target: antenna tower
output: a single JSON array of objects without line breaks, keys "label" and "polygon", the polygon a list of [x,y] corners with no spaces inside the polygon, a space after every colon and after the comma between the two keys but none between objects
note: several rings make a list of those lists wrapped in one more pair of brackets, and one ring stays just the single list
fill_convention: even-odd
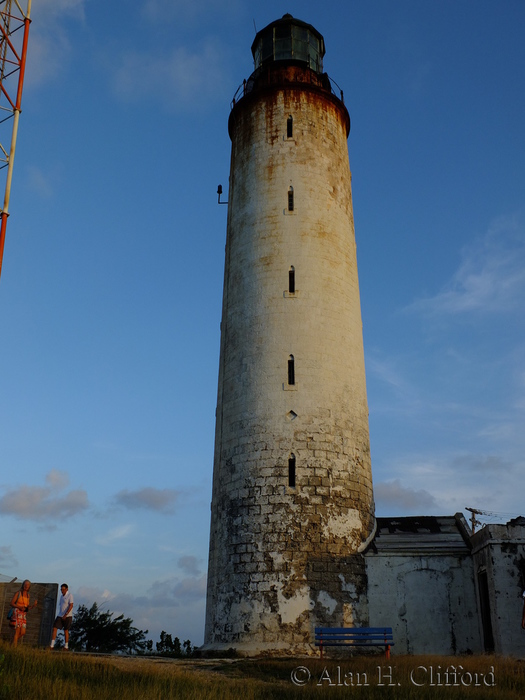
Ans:
[{"label": "antenna tower", "polygon": [[[5,175],[5,190],[3,206],[0,215],[0,276],[1,274],[10,196],[13,169],[25,71],[31,7],[31,0],[0,0],[0,172]],[[11,131],[4,129],[8,123],[12,126]]]}]

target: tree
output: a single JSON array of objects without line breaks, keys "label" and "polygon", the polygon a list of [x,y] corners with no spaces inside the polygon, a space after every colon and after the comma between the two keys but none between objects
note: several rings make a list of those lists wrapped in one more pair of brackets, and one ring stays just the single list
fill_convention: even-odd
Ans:
[{"label": "tree", "polygon": [[173,640],[171,635],[162,630],[160,637],[160,641],[156,643],[156,648],[158,653],[163,655],[177,657],[187,656],[189,657],[193,655],[193,648],[190,640],[186,640],[181,644],[180,639],[176,636]]},{"label": "tree", "polygon": [[158,653],[178,657],[180,657],[182,653],[181,645],[180,641],[178,637],[172,638],[171,634],[169,634],[162,630],[160,636],[160,641],[156,643],[156,648]]},{"label": "tree", "polygon": [[149,630],[143,631],[133,627],[131,618],[125,618],[122,614],[117,617],[113,618],[114,613],[101,611],[96,602],[88,609],[85,605],[80,605],[74,617],[70,633],[70,645],[72,649],[86,651],[94,651],[111,653],[117,651],[126,651],[130,653],[143,651],[148,648],[148,643],[145,637]]}]

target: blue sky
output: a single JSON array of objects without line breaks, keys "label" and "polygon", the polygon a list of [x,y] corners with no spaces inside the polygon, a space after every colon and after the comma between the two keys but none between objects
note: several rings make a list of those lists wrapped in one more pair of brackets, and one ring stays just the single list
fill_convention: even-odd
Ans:
[{"label": "blue sky", "polygon": [[373,472],[378,515],[452,514],[469,506],[497,513],[498,522],[524,512],[522,492],[525,448],[525,129],[525,5],[519,0],[297,2],[175,1],[35,0],[0,293],[0,573],[40,581],[67,581],[78,602],[103,604],[130,617],[157,642],[161,630],[201,644],[203,633],[226,209],[217,205],[217,183],[227,188],[230,143],[227,132],[230,99],[252,69],[250,48],[255,31],[288,12],[314,25],[326,38],[325,70],[343,89],[352,120],[349,142],[364,331]]}]

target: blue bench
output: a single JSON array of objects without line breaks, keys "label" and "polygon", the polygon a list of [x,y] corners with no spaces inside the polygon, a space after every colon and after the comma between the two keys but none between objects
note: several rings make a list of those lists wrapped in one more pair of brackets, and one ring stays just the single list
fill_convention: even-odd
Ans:
[{"label": "blue bench", "polygon": [[319,627],[315,629],[315,645],[320,647],[320,654],[323,659],[323,648],[329,646],[384,646],[386,658],[390,659],[390,648],[394,645],[392,628],[384,627],[362,628],[337,628]]}]

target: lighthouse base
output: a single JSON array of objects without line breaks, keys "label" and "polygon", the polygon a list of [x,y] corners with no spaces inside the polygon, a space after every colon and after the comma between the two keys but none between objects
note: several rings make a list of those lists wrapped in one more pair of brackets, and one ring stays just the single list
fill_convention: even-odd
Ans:
[{"label": "lighthouse base", "polygon": [[269,577],[264,592],[259,584],[259,595],[255,597],[253,589],[249,583],[246,592],[221,593],[209,608],[216,614],[207,621],[205,641],[202,651],[225,652],[234,649],[241,656],[270,655],[274,656],[299,655],[310,655],[315,653],[314,638],[315,628],[319,626],[345,627],[359,627],[368,626],[367,580],[364,554],[355,554],[344,557],[314,556],[309,557],[303,577],[297,578],[282,575]]}]

